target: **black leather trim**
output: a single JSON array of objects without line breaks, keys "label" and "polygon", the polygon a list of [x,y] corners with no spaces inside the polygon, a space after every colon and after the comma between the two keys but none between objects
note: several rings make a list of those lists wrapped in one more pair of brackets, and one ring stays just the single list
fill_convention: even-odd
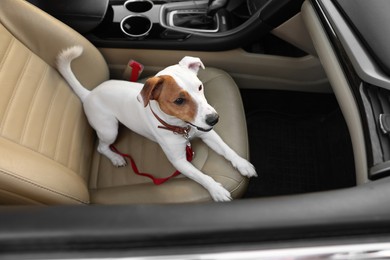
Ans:
[{"label": "black leather trim", "polygon": [[388,29],[390,24],[390,1],[386,0],[378,0],[374,1],[362,0],[333,0],[334,3],[345,16],[350,25],[375,60],[384,72],[388,75],[390,75],[390,34]]}]

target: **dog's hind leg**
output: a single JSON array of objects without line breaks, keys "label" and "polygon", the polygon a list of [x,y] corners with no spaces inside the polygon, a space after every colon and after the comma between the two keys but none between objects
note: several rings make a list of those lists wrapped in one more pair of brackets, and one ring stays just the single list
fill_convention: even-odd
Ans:
[{"label": "dog's hind leg", "polygon": [[118,121],[117,119],[106,106],[102,105],[99,99],[96,98],[92,92],[84,102],[84,110],[89,122],[92,127],[96,131],[99,141],[97,149],[99,153],[104,155],[111,160],[112,164],[117,167],[126,166],[126,160],[121,156],[115,153],[110,149],[110,145],[114,143],[117,137],[118,133]]},{"label": "dog's hind leg", "polygon": [[99,128],[94,127],[97,133],[99,140],[98,149],[97,147],[98,152],[104,155],[111,160],[112,164],[117,167],[121,167],[127,165],[126,160],[121,156],[110,149],[110,145],[114,143],[117,137],[118,131],[118,121],[113,117],[111,118],[106,118],[102,121],[99,122]]}]

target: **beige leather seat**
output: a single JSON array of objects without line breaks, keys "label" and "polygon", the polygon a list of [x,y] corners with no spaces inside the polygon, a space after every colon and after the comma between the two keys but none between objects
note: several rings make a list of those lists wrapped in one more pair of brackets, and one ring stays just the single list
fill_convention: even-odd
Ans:
[{"label": "beige leather seat", "polygon": [[[81,83],[91,89],[109,78],[108,67],[100,52],[84,38],[70,28],[23,0],[0,0],[0,204],[105,204],[194,202],[211,200],[208,192],[196,183],[182,176],[177,177],[159,186],[155,186],[149,179],[137,176],[131,171],[131,167],[115,168],[107,159],[96,152],[94,131],[90,127],[84,115],[80,101],[73,93],[55,69],[55,59],[59,51],[67,47],[77,44],[84,46],[85,53],[71,65]],[[208,69],[200,73],[200,78],[204,81],[207,99],[220,113],[220,122],[215,129],[229,145],[244,157],[248,157],[248,149],[245,118],[239,92],[233,80],[225,73],[216,69]],[[174,171],[158,145],[123,128],[116,143],[118,149],[132,155],[142,171],[152,173],[157,176],[167,176]],[[239,175],[227,161],[216,154],[199,141],[194,141],[193,145],[196,155],[194,165],[223,184],[236,198],[242,195],[246,188],[247,180]]]}]

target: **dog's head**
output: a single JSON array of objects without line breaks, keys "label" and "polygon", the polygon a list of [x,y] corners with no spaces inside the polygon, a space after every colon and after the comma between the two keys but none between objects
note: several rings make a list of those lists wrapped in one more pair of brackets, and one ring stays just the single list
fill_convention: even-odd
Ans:
[{"label": "dog's head", "polygon": [[148,79],[140,93],[138,99],[145,107],[149,104],[150,100],[154,100],[158,102],[161,110],[165,113],[180,119],[196,127],[200,130],[205,131],[210,131],[218,121],[219,116],[213,107],[209,105],[204,95],[204,86],[197,76],[199,69],[205,67],[199,58],[189,57],[184,57],[178,64],[168,67],[157,74],[153,77]]}]

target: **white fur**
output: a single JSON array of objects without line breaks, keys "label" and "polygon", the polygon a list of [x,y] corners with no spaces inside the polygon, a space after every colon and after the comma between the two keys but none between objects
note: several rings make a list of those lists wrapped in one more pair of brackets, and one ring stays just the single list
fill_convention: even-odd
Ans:
[{"label": "white fur", "polygon": [[[158,128],[160,124],[152,114],[149,108],[145,108],[142,99],[138,96],[143,87],[143,84],[117,80],[109,80],[102,83],[91,91],[84,88],[77,79],[70,68],[71,61],[81,55],[83,50],[81,46],[75,46],[60,52],[57,62],[59,71],[82,101],[84,106],[84,110],[90,124],[96,131],[99,139],[98,151],[109,158],[115,166],[123,166],[127,163],[121,156],[111,151],[109,147],[116,139],[118,131],[118,121],[133,131],[160,144],[168,159],[179,172],[197,182],[209,191],[212,198],[216,201],[228,201],[232,199],[230,194],[222,185],[200,171],[186,160],[185,147],[188,141],[183,136]],[[185,57],[176,65],[171,66],[163,70],[155,76],[168,75],[173,77],[178,85],[187,91],[195,101],[198,107],[197,115],[192,124],[205,129],[212,128],[204,122],[206,115],[215,111],[207,102],[202,91],[199,91],[199,87],[202,83],[197,77],[197,73],[200,67],[205,68],[199,58]],[[238,155],[227,145],[222,140],[214,130],[204,132],[192,127],[190,133],[190,138],[199,137],[211,148],[231,162],[239,171],[243,175],[248,177],[257,176],[256,172],[252,164]],[[170,124],[180,126],[188,126],[186,122],[162,112],[156,100],[151,100],[149,104],[158,116]]]}]

